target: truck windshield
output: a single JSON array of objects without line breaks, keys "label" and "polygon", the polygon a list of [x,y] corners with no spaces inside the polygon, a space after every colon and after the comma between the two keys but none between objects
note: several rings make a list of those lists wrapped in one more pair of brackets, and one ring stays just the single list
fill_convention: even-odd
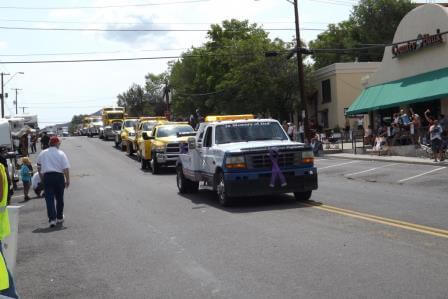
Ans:
[{"label": "truck windshield", "polygon": [[185,126],[166,126],[160,127],[157,131],[157,137],[168,137],[177,136],[177,133],[189,132],[193,132],[194,131],[192,127],[188,125],[183,125]]},{"label": "truck windshield", "polygon": [[122,123],[118,122],[116,122],[112,124],[112,129],[115,130],[121,130]]},{"label": "truck windshield", "polygon": [[136,121],[134,120],[128,120],[124,122],[123,126],[127,128],[134,127],[136,123]]},{"label": "truck windshield", "polygon": [[221,125],[217,125],[215,134],[216,144],[220,144],[238,142],[244,142],[262,140],[287,140],[288,138],[282,129],[280,125],[276,122],[249,122],[247,123],[238,123]]},{"label": "truck windshield", "polygon": [[152,130],[157,123],[158,122],[153,121],[155,122],[147,122],[143,123],[142,127],[142,131],[152,131]]},{"label": "truck windshield", "polygon": [[123,117],[123,113],[108,113],[107,115],[108,119],[122,119]]}]

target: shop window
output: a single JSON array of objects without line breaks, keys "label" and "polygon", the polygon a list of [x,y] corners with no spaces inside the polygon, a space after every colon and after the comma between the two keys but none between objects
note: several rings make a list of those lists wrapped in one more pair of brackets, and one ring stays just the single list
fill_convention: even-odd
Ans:
[{"label": "shop window", "polygon": [[322,103],[327,103],[331,102],[331,84],[330,79],[328,79],[323,81],[322,80],[321,86],[322,84]]}]

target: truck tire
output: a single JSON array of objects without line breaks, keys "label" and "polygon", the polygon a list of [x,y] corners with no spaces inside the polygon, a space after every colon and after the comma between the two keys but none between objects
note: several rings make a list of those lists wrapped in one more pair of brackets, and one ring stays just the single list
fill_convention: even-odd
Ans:
[{"label": "truck tire", "polygon": [[294,192],[295,199],[298,201],[307,201],[311,198],[312,192],[313,191],[307,191],[303,192]]},{"label": "truck tire", "polygon": [[160,165],[157,161],[156,155],[153,151],[152,156],[151,164],[152,174],[154,174],[155,175],[160,173]]},{"label": "truck tire", "polygon": [[133,155],[134,151],[132,143],[128,141],[127,144],[126,148],[127,150],[128,155],[131,155],[129,156]]},{"label": "truck tire", "polygon": [[184,176],[182,166],[180,165],[176,167],[176,176],[177,186],[179,190],[179,193],[183,194],[190,193],[197,193],[199,188],[199,182],[195,182],[188,179]]},{"label": "truck tire", "polygon": [[228,206],[232,204],[232,201],[231,197],[227,194],[225,185],[226,185],[224,178],[224,175],[221,171],[216,174],[215,181],[216,186],[215,187],[217,194],[218,201],[221,206]]},{"label": "truck tire", "polygon": [[143,158],[140,159],[141,164],[141,168],[142,170],[146,170],[148,167],[148,160],[147,160]]}]

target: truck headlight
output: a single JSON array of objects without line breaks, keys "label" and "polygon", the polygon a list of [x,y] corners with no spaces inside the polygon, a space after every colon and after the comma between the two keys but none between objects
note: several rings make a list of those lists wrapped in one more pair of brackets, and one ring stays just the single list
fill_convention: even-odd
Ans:
[{"label": "truck headlight", "polygon": [[153,147],[156,152],[164,152],[165,150],[165,146],[163,145],[154,145]]},{"label": "truck headlight", "polygon": [[305,151],[303,152],[302,153],[302,159],[301,163],[306,164],[313,164],[314,162],[314,156],[312,151]]},{"label": "truck headlight", "polygon": [[242,169],[247,167],[246,164],[245,157],[242,155],[238,156],[230,156],[226,158],[226,168],[233,169]]}]

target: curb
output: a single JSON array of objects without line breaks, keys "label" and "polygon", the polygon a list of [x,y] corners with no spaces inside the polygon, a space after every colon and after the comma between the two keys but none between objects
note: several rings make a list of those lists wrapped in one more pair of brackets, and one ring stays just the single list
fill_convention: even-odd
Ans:
[{"label": "curb", "polygon": [[325,154],[321,157],[329,157],[342,159],[353,160],[370,161],[389,162],[407,164],[423,165],[434,166],[447,166],[448,168],[448,163],[446,162],[441,162],[436,163],[429,161],[405,161],[397,159],[387,159],[375,158],[375,156],[362,156],[354,157],[340,156],[337,154],[329,154],[325,155]]}]

